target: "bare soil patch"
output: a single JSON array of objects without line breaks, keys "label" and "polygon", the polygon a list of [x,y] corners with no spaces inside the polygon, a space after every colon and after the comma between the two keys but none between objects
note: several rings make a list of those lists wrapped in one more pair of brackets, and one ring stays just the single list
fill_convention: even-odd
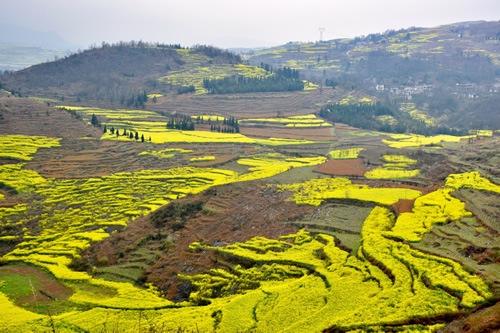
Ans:
[{"label": "bare soil patch", "polygon": [[3,119],[0,123],[0,133],[5,134],[40,135],[49,137],[66,138],[75,138],[88,137],[99,138],[102,134],[101,130],[76,119],[66,111],[54,107],[52,102],[48,103],[33,99],[10,97],[12,98],[0,98],[0,111],[2,109]]},{"label": "bare soil patch", "polygon": [[411,212],[413,208],[415,200],[401,199],[399,201],[391,206],[398,216],[400,213]]},{"label": "bare soil patch", "polygon": [[350,159],[348,160],[330,160],[322,164],[317,168],[313,171],[320,173],[329,175],[340,176],[357,176],[361,177],[370,169],[364,164],[362,159]]}]

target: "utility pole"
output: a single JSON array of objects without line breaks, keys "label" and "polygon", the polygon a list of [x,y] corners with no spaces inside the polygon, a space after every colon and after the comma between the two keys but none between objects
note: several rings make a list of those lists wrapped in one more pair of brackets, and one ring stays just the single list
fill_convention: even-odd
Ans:
[{"label": "utility pole", "polygon": [[323,34],[325,30],[325,28],[320,27],[319,30],[320,33],[320,37],[319,41],[322,42],[323,40]]}]

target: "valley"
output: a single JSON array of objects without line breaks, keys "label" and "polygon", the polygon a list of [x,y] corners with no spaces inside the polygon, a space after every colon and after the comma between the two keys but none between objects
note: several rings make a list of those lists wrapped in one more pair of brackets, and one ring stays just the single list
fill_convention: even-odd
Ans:
[{"label": "valley", "polygon": [[[499,126],[495,92],[479,93],[484,87],[495,84],[499,75],[481,77],[474,85],[484,114],[472,116],[469,102],[447,90],[454,102],[468,107],[435,107],[443,100],[430,96],[396,96],[369,87],[400,81],[395,73],[372,72],[374,52],[392,52],[387,63],[401,57],[417,61],[443,53],[428,41],[440,43],[463,29],[454,25],[439,29],[401,31],[357,40],[345,40],[303,45],[290,44],[241,56],[212,47],[129,43],[104,46],[0,76],[0,306],[6,313],[0,332],[271,332],[492,332],[498,328],[499,270]],[[498,22],[478,23],[452,45],[466,55],[481,44],[485,51],[476,60],[498,71],[498,40],[474,38],[492,34]],[[257,76],[260,90],[275,73],[263,63],[292,74],[273,83],[273,90],[214,94],[204,85],[207,78],[227,89],[252,89]],[[412,75],[414,83],[427,74],[435,89],[448,90],[433,70],[438,62],[448,71],[448,53]],[[304,89],[290,90],[287,80],[295,80],[293,71],[297,69]],[[467,117],[481,118],[481,122],[467,123]]]}]

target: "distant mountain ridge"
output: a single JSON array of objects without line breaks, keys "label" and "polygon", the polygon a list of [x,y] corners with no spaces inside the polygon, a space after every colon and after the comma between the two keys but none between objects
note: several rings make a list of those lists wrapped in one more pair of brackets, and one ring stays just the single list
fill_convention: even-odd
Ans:
[{"label": "distant mountain ridge", "polygon": [[10,71],[23,69],[40,63],[52,61],[70,54],[77,50],[79,46],[69,42],[54,32],[46,32],[14,24],[0,23],[0,71]]},{"label": "distant mountain ridge", "polygon": [[10,71],[23,69],[40,63],[52,61],[70,54],[75,51],[80,47],[67,41],[54,32],[45,32],[17,25],[4,23],[0,23],[0,71]]},{"label": "distant mountain ridge", "polygon": [[23,69],[38,64],[45,62],[53,61],[59,58],[69,55],[71,51],[45,49],[40,47],[12,45],[8,44],[0,44],[0,71],[14,71]]},{"label": "distant mountain ridge", "polygon": [[29,47],[37,47],[50,50],[70,50],[75,51],[80,47],[67,41],[55,32],[46,32],[18,25],[12,24],[0,23],[0,45],[9,45]]}]

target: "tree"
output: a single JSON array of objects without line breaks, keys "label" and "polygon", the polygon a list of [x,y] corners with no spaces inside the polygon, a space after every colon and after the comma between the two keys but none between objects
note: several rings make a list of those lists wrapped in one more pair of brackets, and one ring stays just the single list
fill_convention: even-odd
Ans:
[{"label": "tree", "polygon": [[141,137],[141,142],[145,142],[144,134],[142,134]]},{"label": "tree", "polygon": [[299,77],[299,72],[288,67],[284,67],[279,69],[272,75],[264,77],[246,77],[238,75],[217,79],[204,78],[203,83],[204,87],[212,94],[240,93],[251,92],[262,92],[285,91],[295,91],[304,89],[304,82]]},{"label": "tree", "polygon": [[94,115],[96,114],[92,114],[91,123],[93,126],[100,127],[100,124],[98,118]]},{"label": "tree", "polygon": [[135,132],[135,140],[139,140],[139,137],[138,132]]},{"label": "tree", "polygon": [[104,125],[103,133],[107,133],[107,127],[108,126]]}]

